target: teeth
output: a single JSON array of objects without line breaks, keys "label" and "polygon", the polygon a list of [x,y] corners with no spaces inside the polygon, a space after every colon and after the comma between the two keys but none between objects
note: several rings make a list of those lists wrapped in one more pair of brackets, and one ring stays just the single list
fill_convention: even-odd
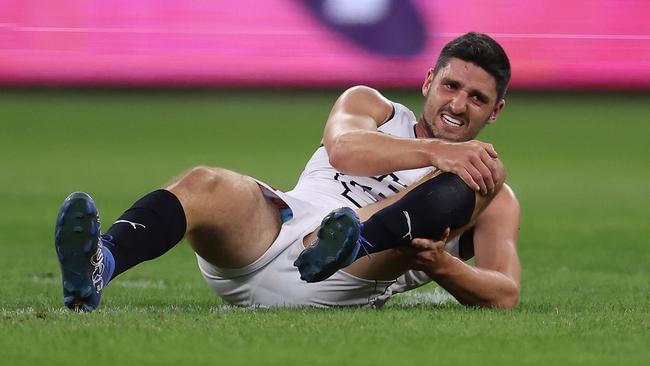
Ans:
[{"label": "teeth", "polygon": [[455,126],[460,126],[463,124],[462,121],[458,120],[447,115],[443,114],[442,117],[443,121],[447,123],[448,124]]}]

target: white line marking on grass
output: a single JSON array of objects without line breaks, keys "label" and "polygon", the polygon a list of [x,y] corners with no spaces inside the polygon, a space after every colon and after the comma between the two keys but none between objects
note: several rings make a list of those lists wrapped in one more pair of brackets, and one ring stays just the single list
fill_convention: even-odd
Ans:
[{"label": "white line marking on grass", "polygon": [[144,280],[121,280],[114,283],[108,284],[116,287],[129,288],[152,289],[156,289],[165,290],[169,287],[161,280],[154,281],[150,280]]},{"label": "white line marking on grass", "polygon": [[440,287],[437,287],[429,291],[411,291],[400,294],[394,297],[386,306],[398,306],[429,305],[435,305],[458,304],[458,301],[449,293]]},{"label": "white line marking on grass", "polygon": [[13,309],[8,309],[4,308],[0,309],[0,313],[1,313],[3,317],[26,316],[33,315],[39,313],[46,313],[50,314],[55,313],[62,314],[71,313],[71,311],[66,308],[62,307],[58,308],[54,308],[50,307],[43,309],[37,310],[32,307]]},{"label": "white line marking on grass", "polygon": [[[162,280],[156,280],[139,279],[135,280],[120,280],[110,283],[110,286],[115,287],[127,288],[148,289],[154,289],[165,290],[169,288]],[[35,275],[31,275],[31,281],[35,283],[49,285],[61,285],[61,280],[58,278]]]}]

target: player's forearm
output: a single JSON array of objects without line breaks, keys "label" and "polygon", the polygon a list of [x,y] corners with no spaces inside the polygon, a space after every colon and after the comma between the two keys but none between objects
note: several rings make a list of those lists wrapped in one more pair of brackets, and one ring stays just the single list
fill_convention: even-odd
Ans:
[{"label": "player's forearm", "polygon": [[432,166],[431,153],[438,141],[434,140],[400,138],[373,131],[358,130],[339,135],[335,140],[326,145],[331,164],[342,173],[361,176],[374,176],[402,170]]},{"label": "player's forearm", "polygon": [[514,280],[499,272],[474,267],[449,254],[445,264],[426,272],[430,277],[449,292],[461,303],[465,305],[491,307],[513,308],[518,304],[520,291],[519,286]]}]

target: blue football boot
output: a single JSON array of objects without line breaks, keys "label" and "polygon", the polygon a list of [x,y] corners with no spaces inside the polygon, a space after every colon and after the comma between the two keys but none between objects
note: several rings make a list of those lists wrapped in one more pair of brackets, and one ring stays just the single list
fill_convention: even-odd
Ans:
[{"label": "blue football boot", "polygon": [[61,206],[57,218],[55,232],[55,247],[57,252],[62,274],[64,302],[65,306],[77,312],[89,312],[95,310],[99,304],[102,292],[113,270],[114,262],[106,260],[106,255],[112,257],[110,251],[103,247],[100,238],[100,225],[98,211],[92,199],[88,194],[81,192],[76,192],[68,196]]},{"label": "blue football boot", "polygon": [[298,268],[301,275],[301,279],[307,282],[320,282],[330,277],[338,270],[346,267],[355,261],[360,250],[366,242],[361,236],[361,223],[356,213],[348,207],[343,207],[330,212],[322,221],[317,233],[317,240],[302,251],[293,265]]}]

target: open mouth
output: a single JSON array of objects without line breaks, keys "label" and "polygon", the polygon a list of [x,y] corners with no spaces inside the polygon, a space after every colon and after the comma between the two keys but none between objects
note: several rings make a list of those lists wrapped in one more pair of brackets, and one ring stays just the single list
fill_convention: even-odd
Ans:
[{"label": "open mouth", "polygon": [[452,117],[446,114],[441,114],[441,120],[446,124],[450,126],[456,127],[460,127],[464,125],[463,121]]}]

